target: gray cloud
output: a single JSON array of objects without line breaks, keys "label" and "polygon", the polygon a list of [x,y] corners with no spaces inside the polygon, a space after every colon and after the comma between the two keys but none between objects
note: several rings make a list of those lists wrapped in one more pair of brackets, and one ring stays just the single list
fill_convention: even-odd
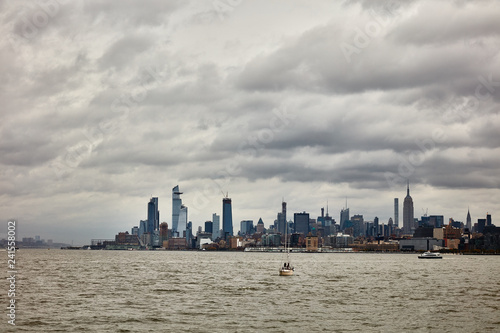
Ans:
[{"label": "gray cloud", "polygon": [[[161,219],[170,223],[170,189],[179,183],[195,227],[201,224],[221,208],[221,191],[230,193],[234,202],[234,221],[262,217],[267,225],[273,221],[283,196],[291,209],[308,210],[314,216],[328,199],[334,217],[349,196],[352,212],[364,214],[368,220],[377,215],[385,222],[392,214],[392,198],[405,196],[405,179],[410,179],[417,212],[424,206],[448,217],[464,215],[469,204],[478,215],[497,212],[498,183],[500,75],[500,29],[494,17],[499,8],[495,1],[455,2],[414,1],[403,4],[390,1],[349,1],[341,4],[326,2],[306,7],[299,3],[290,3],[286,10],[276,12],[276,3],[262,2],[242,3],[221,14],[210,3],[157,1],[108,3],[92,2],[62,2],[55,12],[47,12],[41,4],[1,2],[2,10],[0,66],[3,80],[0,84],[0,197],[1,219],[18,217],[27,231],[57,240],[88,243],[91,238],[109,238],[145,219],[147,199],[152,195],[160,197]],[[36,15],[47,16],[46,22],[32,21]]]}]

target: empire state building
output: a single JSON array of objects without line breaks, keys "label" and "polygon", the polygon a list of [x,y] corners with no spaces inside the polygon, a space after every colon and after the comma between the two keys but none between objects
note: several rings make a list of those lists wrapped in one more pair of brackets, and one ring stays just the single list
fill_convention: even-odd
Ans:
[{"label": "empire state building", "polygon": [[404,200],[403,209],[403,233],[406,234],[411,234],[413,229],[414,229],[413,224],[414,226],[414,209],[412,197],[410,196],[409,187],[409,182],[408,180],[407,191],[407,195]]}]

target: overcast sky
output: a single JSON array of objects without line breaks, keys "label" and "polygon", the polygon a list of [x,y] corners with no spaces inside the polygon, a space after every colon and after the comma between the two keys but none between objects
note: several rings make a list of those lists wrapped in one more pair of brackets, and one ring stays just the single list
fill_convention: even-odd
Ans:
[{"label": "overcast sky", "polygon": [[[337,220],[347,198],[351,214],[363,214],[366,221],[378,216],[382,224],[393,216],[393,198],[400,197],[400,225],[402,221],[402,203],[409,178],[416,218],[427,212],[465,222],[468,206],[474,222],[490,213],[498,226],[500,217],[500,3],[496,1],[314,1],[225,0],[205,1],[50,1],[0,1],[0,106],[0,220],[18,219],[19,237],[39,236],[56,241],[89,244],[91,238],[114,238],[115,233],[128,230],[147,217],[147,203],[152,195],[159,197],[160,219],[171,224],[171,189],[178,184],[195,229],[215,213],[221,214],[223,192],[232,197],[234,229],[239,230],[240,220],[262,218],[267,227],[272,224],[284,198],[288,205],[289,219],[294,212],[308,211],[314,219],[328,203],[329,213]],[[3,227],[0,238],[7,237]]]}]

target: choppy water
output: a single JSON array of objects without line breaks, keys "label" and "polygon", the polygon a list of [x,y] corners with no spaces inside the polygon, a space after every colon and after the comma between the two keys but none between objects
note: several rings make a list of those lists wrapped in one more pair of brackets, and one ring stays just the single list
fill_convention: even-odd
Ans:
[{"label": "choppy water", "polygon": [[[0,332],[273,332],[500,332],[500,256],[444,256],[444,260],[418,260],[415,254],[292,254],[297,273],[291,277],[278,277],[281,255],[272,253],[104,251],[22,250],[17,253],[18,270],[16,328],[8,326],[5,307],[0,324]],[[7,306],[7,283],[3,283],[5,292],[1,292],[0,301]]]}]

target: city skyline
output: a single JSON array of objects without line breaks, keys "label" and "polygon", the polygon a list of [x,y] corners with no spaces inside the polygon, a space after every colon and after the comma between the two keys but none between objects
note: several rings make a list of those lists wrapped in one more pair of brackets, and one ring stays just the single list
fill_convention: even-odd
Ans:
[{"label": "city skyline", "polygon": [[[59,242],[84,244],[93,238],[108,238],[148,220],[147,201],[155,197],[159,219],[150,214],[150,221],[172,223],[171,187],[178,183],[184,193],[182,198],[195,231],[216,213],[222,218],[221,193],[230,193],[235,235],[242,220],[263,220],[267,227],[275,220],[285,197],[288,221],[294,213],[307,212],[316,219],[324,206],[338,222],[342,208],[349,208],[350,216],[356,215],[385,224],[394,214],[394,198],[399,198],[399,227],[402,220],[406,181],[410,180],[415,216],[439,214],[465,223],[469,208],[473,223],[490,212],[494,221],[500,214],[500,114],[500,46],[499,3],[494,1],[464,2],[316,1],[313,7],[302,2],[251,1],[230,2],[223,8],[212,3],[147,1],[142,3],[55,2],[2,2],[0,69],[5,79],[0,84],[0,189],[0,220],[17,219],[20,237],[36,235]],[[0,238],[6,238],[6,229],[1,228]],[[347,196],[350,207],[343,206]]]}]

